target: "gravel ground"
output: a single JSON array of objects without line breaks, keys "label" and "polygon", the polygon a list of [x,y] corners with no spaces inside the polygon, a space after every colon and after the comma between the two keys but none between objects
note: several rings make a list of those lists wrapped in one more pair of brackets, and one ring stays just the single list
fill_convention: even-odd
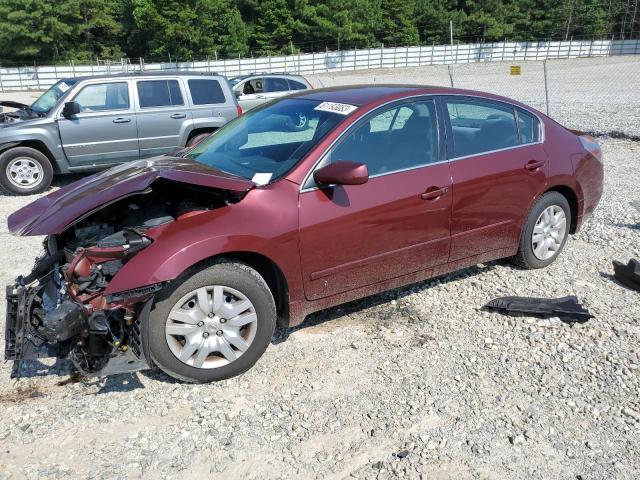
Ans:
[{"label": "gravel ground", "polygon": [[[612,259],[640,258],[640,142],[602,139],[606,170],[605,194],[593,218],[579,234],[570,239],[561,257],[549,269],[522,271],[501,260],[316,314],[294,331],[278,330],[269,349],[255,367],[241,377],[211,385],[181,384],[157,371],[77,382],[68,376],[65,364],[35,364],[29,376],[17,382],[9,379],[10,364],[0,364],[0,478],[173,478],[178,475],[194,478],[385,478],[527,479],[532,478],[635,479],[640,466],[640,296],[612,280]],[[596,317],[583,325],[526,317],[510,317],[479,310],[485,302],[502,295],[559,296],[575,294]],[[41,245],[38,238],[14,238],[6,232],[6,215],[33,199],[0,197],[0,237],[5,253],[0,258],[0,283],[5,284],[28,270]],[[4,292],[0,292],[0,328],[4,321]],[[608,118],[593,116],[604,125]]]}]

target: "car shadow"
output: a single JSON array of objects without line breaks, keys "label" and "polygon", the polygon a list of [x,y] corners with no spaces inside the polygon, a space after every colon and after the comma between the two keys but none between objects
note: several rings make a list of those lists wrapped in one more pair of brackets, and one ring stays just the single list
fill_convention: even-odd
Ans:
[{"label": "car shadow", "polygon": [[346,316],[385,304],[393,300],[399,300],[411,294],[423,292],[438,284],[469,278],[481,273],[493,270],[496,266],[510,263],[507,258],[478,265],[409,285],[391,290],[326,309],[309,315],[300,325],[290,328],[280,325],[276,328],[271,343],[275,345],[286,341],[291,334],[297,331],[322,324]]}]

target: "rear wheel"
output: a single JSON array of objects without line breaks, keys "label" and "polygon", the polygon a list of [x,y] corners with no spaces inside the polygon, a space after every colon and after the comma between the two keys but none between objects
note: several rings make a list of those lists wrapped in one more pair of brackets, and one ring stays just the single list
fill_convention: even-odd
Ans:
[{"label": "rear wheel", "polygon": [[0,155],[0,185],[4,191],[16,195],[26,195],[38,193],[45,191],[50,186],[53,176],[53,169],[51,164],[47,157],[38,150],[28,147],[16,147],[8,150]]},{"label": "rear wheel", "polygon": [[563,249],[568,237],[571,220],[571,211],[567,199],[561,194],[557,192],[547,192],[536,201],[528,215],[521,237],[518,254],[512,259],[514,263],[524,268],[531,269],[546,267],[554,261]]},{"label": "rear wheel", "polygon": [[222,380],[241,374],[254,365],[267,348],[275,328],[276,312],[274,299],[263,278],[254,270],[246,265],[238,263],[218,263],[193,274],[164,292],[151,313],[149,345],[154,362],[169,375],[188,382],[201,383]]},{"label": "rear wheel", "polygon": [[203,133],[197,134],[191,137],[187,142],[186,147],[189,148],[193,147],[211,135],[211,132],[205,132],[207,133]]}]

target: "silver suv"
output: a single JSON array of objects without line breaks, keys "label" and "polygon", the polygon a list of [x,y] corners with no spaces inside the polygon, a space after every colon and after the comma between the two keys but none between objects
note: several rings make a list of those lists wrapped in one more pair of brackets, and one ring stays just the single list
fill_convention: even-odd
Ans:
[{"label": "silver suv", "polygon": [[272,99],[287,95],[296,91],[309,89],[313,88],[309,82],[303,77],[298,75],[285,74],[253,73],[254,74],[240,76],[232,78],[229,81],[241,107],[245,111],[260,105]]},{"label": "silver suv", "polygon": [[118,163],[165,154],[177,148],[194,145],[215,130],[242,113],[226,78],[218,75],[183,72],[159,72],[151,73],[70,78],[60,80],[44,93],[30,106],[0,101],[0,105],[20,108],[16,111],[0,114],[0,186],[7,192],[20,195],[42,192],[50,185],[54,173],[68,173],[99,169]]}]

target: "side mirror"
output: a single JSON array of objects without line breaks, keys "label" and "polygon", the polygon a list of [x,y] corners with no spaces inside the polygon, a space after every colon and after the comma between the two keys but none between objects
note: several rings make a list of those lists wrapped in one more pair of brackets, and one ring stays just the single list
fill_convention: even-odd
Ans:
[{"label": "side mirror", "polygon": [[367,166],[365,164],[348,161],[338,161],[320,168],[314,172],[314,180],[320,185],[358,185],[366,183],[369,178]]},{"label": "side mirror", "polygon": [[65,117],[70,117],[79,113],[81,109],[79,104],[74,101],[70,101],[72,102],[67,102],[65,103],[62,111],[62,115]]},{"label": "side mirror", "polygon": [[234,91],[234,93],[236,98],[240,98],[242,96],[242,92],[239,90],[238,90]]}]

